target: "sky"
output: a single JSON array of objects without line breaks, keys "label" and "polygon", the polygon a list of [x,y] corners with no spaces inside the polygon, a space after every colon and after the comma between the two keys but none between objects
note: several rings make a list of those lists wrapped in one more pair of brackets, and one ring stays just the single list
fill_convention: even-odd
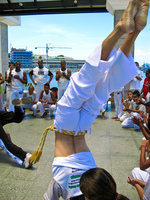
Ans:
[{"label": "sky", "polygon": [[[56,48],[49,49],[48,55],[53,56],[62,55],[70,57],[74,59],[85,59],[94,49],[97,46],[106,38],[113,29],[114,25],[114,16],[109,13],[88,13],[84,14],[67,14],[39,15],[35,15],[21,16],[21,26],[8,26],[8,36],[9,52],[11,47],[16,48],[27,48],[28,51],[33,51],[33,54],[46,54],[46,43],[50,47],[54,47]],[[149,13],[147,26],[140,34],[136,40],[135,45],[135,52],[134,59],[141,65],[145,63],[150,63],[150,13]],[[57,49],[56,47],[68,47],[72,49]],[[36,50],[35,47],[39,47]]]}]

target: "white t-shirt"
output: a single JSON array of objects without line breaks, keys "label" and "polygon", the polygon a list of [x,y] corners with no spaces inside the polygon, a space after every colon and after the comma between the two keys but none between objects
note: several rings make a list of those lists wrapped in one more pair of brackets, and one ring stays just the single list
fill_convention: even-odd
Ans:
[{"label": "white t-shirt", "polygon": [[48,74],[49,70],[48,69],[44,67],[42,68],[37,67],[33,69],[34,78],[38,86],[39,85],[44,85],[47,81]]},{"label": "white t-shirt", "polygon": [[23,96],[28,98],[32,101],[35,101],[36,97],[36,93],[35,90],[31,96],[29,93],[29,91],[24,91],[23,94]]},{"label": "white t-shirt", "polygon": [[[141,81],[137,80],[137,78],[136,77],[134,78],[130,81],[130,90],[141,90]],[[140,70],[138,70],[138,72],[136,76],[138,77],[143,78],[143,72]]]},{"label": "white t-shirt", "polygon": [[12,89],[19,90],[23,90],[24,88],[24,84],[19,80],[14,77],[17,75],[22,79],[23,79],[23,71],[24,70],[20,69],[20,72],[16,72],[15,68],[13,71],[12,69],[11,75],[12,73],[11,84]]},{"label": "white t-shirt", "polygon": [[[66,89],[69,83],[69,79],[68,81],[64,76],[61,76],[58,82],[58,88],[61,89]],[[64,71],[63,71],[60,69],[61,74],[62,72],[66,74],[67,76],[68,72],[67,69]]]},{"label": "white t-shirt", "polygon": [[[146,113],[146,109],[144,105],[140,104],[140,105],[137,104],[132,100],[130,104],[130,107],[128,108],[135,110],[139,110],[143,112],[144,113]],[[144,99],[141,100],[146,101]]]}]

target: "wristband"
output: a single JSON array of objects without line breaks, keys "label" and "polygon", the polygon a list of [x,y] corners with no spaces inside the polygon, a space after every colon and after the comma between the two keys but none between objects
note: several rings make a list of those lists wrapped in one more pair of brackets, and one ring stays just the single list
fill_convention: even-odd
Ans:
[{"label": "wristband", "polygon": [[141,145],[139,148],[140,151],[142,147],[145,147],[146,149],[146,145]]}]

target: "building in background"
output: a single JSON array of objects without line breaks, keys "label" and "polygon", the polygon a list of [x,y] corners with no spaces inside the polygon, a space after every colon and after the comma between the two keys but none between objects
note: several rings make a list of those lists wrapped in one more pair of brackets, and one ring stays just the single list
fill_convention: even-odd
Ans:
[{"label": "building in background", "polygon": [[33,66],[33,56],[32,58],[33,54],[32,51],[27,51],[24,49],[18,49],[12,48],[11,51],[10,57],[10,61],[16,63],[16,61],[20,61],[21,63],[21,67],[24,68],[32,68]]}]

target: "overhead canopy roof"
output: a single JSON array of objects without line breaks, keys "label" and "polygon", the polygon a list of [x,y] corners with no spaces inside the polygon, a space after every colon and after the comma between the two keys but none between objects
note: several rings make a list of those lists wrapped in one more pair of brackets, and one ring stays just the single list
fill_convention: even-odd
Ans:
[{"label": "overhead canopy roof", "polygon": [[0,16],[10,16],[23,15],[42,14],[50,14],[69,13],[77,13],[96,12],[107,12],[106,7],[106,0],[0,0]]}]

